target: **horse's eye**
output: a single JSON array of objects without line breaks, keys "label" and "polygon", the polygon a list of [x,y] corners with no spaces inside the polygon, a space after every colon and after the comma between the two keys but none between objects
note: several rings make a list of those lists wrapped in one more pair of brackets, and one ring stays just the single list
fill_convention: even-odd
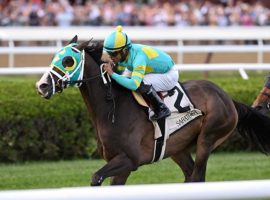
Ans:
[{"label": "horse's eye", "polygon": [[66,68],[67,67],[72,67],[74,65],[74,61],[72,57],[71,56],[67,56],[65,57],[64,57],[62,61],[62,65]]}]

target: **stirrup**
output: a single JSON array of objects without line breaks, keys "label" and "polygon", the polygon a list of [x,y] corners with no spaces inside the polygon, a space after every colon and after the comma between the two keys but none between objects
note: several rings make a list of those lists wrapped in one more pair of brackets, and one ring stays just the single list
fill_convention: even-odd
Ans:
[{"label": "stirrup", "polygon": [[157,121],[157,120],[165,118],[171,115],[171,111],[168,109],[164,109],[166,110],[162,110],[157,114],[155,114],[149,118],[153,121]]}]

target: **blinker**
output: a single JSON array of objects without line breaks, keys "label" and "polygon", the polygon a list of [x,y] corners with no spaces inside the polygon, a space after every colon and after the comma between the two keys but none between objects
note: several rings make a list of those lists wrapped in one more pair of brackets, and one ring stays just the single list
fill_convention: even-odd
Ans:
[{"label": "blinker", "polygon": [[74,66],[74,62],[75,64],[74,59],[72,56],[67,56],[65,57],[64,57],[62,61],[62,65],[66,68],[73,68]]}]

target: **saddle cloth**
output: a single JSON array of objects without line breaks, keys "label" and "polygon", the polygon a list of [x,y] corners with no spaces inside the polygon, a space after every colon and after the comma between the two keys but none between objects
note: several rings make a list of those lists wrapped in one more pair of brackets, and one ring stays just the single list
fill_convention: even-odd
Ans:
[{"label": "saddle cloth", "polygon": [[[204,114],[198,109],[196,109],[192,102],[180,83],[178,83],[174,88],[169,91],[160,93],[164,101],[164,102],[171,111],[171,115],[166,118],[167,119],[163,119],[156,121],[152,121],[155,131],[154,140],[155,138],[155,146],[153,158],[152,162],[158,161],[163,159],[165,151],[166,145],[166,141],[169,137],[171,135],[180,129],[193,120]],[[138,103],[143,106],[148,107],[149,119],[154,113],[149,107],[140,94],[133,92],[133,94]]]}]

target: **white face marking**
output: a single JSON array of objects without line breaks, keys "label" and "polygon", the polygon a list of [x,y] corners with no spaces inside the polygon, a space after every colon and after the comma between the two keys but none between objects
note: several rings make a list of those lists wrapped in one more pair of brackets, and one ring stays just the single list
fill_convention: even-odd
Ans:
[{"label": "white face marking", "polygon": [[[39,94],[43,95],[41,96],[45,96],[48,94],[45,94],[41,87],[42,84],[48,84],[48,83],[47,79],[48,81],[49,72],[47,72],[43,74],[39,81],[36,82],[36,88]],[[48,93],[47,89],[46,92],[47,93]]]}]

